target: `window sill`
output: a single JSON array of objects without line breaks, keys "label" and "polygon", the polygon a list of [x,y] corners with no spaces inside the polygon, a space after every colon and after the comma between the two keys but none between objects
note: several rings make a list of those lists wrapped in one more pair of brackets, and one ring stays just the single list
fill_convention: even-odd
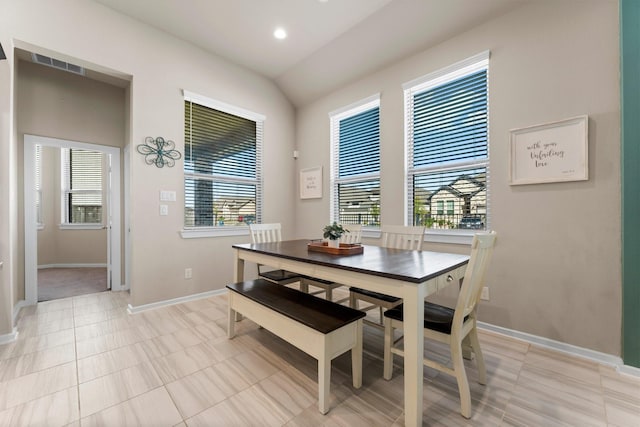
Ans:
[{"label": "window sill", "polygon": [[[470,245],[473,239],[475,232],[468,230],[445,230],[429,229],[425,231],[424,242],[432,243],[458,244],[463,245]],[[380,228],[363,228],[363,237],[368,238],[379,239],[381,235]],[[479,230],[477,232],[486,232],[483,230]]]},{"label": "window sill", "polygon": [[249,228],[246,226],[230,226],[228,227],[215,227],[191,228],[180,230],[181,237],[185,239],[218,237],[239,236],[249,236]]},{"label": "window sill", "polygon": [[58,229],[65,230],[99,230],[105,228],[106,230],[106,226],[102,224],[60,224]]}]

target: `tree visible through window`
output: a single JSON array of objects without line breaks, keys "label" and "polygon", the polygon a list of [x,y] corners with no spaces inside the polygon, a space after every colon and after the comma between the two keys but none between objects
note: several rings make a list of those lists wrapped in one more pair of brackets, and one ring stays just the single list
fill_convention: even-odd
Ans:
[{"label": "tree visible through window", "polygon": [[488,51],[448,68],[405,85],[408,173],[409,223],[444,229],[468,228],[483,229],[487,223],[488,140]]},{"label": "tree visible through window", "polygon": [[258,118],[243,117],[220,109],[198,103],[185,96],[185,160],[184,164],[185,184],[185,227],[236,226],[260,222],[261,198],[261,151],[263,120]]}]

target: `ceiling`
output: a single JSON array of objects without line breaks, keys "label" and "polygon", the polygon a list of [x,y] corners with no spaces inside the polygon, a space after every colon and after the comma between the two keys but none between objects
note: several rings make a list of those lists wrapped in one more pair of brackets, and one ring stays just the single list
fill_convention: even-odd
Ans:
[{"label": "ceiling", "polygon": [[[273,80],[295,106],[301,106],[371,72],[388,65],[399,59],[428,48],[494,17],[507,12],[529,0],[231,0],[94,0],[108,7],[198,46],[211,53],[256,72]],[[273,38],[273,30],[279,26],[286,29],[288,36],[284,41]]]}]

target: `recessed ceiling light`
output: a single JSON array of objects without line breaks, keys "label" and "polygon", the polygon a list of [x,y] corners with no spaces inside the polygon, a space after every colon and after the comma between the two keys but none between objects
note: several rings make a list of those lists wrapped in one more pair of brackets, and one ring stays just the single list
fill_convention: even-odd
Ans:
[{"label": "recessed ceiling light", "polygon": [[286,38],[287,37],[287,33],[286,32],[283,28],[279,27],[277,28],[276,28],[273,34],[275,38],[281,40]]}]

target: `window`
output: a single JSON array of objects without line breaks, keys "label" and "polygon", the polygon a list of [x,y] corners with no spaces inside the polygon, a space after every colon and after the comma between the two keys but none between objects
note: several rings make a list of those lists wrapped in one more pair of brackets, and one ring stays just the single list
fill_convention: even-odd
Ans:
[{"label": "window", "polygon": [[380,169],[379,94],[330,114],[331,138],[331,190],[331,220],[344,224],[357,224],[379,226],[380,222]]},{"label": "window", "polygon": [[447,215],[450,216],[454,215],[454,200],[447,200]]},{"label": "window", "polygon": [[407,180],[409,223],[416,225],[424,225],[429,229],[451,229],[484,228],[487,223],[487,186],[489,181],[488,120],[488,66],[489,52],[485,52],[455,65],[408,83],[404,85],[407,153]]},{"label": "window", "polygon": [[264,117],[196,95],[185,92],[185,160],[184,164],[185,186],[185,228],[208,227],[225,227],[260,223],[262,198],[261,155]]},{"label": "window", "polygon": [[63,199],[62,208],[63,224],[102,224],[102,212],[103,198],[102,194],[103,174],[103,154],[99,152],[76,149],[61,148]]}]

